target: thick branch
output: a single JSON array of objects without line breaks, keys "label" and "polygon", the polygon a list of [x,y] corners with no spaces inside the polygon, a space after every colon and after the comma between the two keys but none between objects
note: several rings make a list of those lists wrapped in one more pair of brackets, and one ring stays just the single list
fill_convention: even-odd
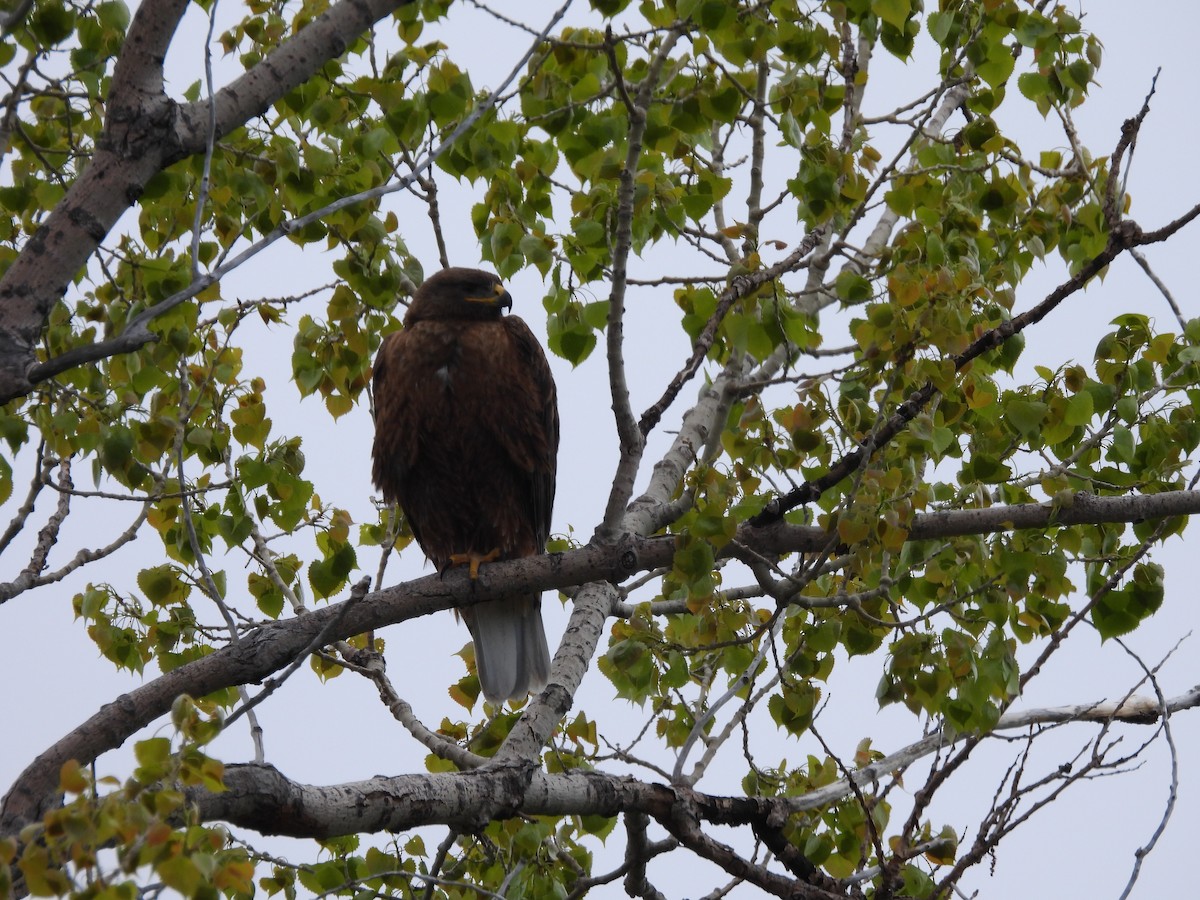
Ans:
[{"label": "thick branch", "polygon": [[[1074,494],[1069,500],[1058,504],[1036,503],[975,509],[936,511],[915,516],[906,539],[914,541],[993,533],[1005,531],[1039,530],[1053,527],[1139,521],[1200,513],[1200,491],[1170,491],[1151,495],[1104,497],[1081,493]],[[827,546],[832,534],[814,526],[801,526],[778,523],[760,528],[747,525],[740,528],[737,539],[763,554],[780,554],[797,551],[804,545],[804,552],[814,552]]]},{"label": "thick branch", "polygon": [[[317,838],[359,833],[394,832],[417,826],[439,824],[470,831],[490,820],[515,815],[612,815],[641,812],[664,823],[672,821],[681,805],[699,822],[732,826],[782,822],[791,815],[828,806],[851,794],[853,789],[845,779],[796,797],[749,797],[712,795],[600,772],[545,773],[498,762],[469,772],[391,776],[329,786],[314,786],[293,782],[270,765],[230,765],[225,772],[226,792],[190,791],[190,796],[205,821],[218,820],[264,833]],[[1164,706],[1157,698],[1133,697],[1118,703],[1105,702],[1030,710],[1003,715],[995,730],[1011,730],[1068,721],[1106,723],[1152,724],[1162,717]],[[958,739],[938,732],[853,772],[855,784],[868,785]],[[1166,711],[1171,714],[1200,705],[1199,687],[1164,702]]]},{"label": "thick branch", "polygon": [[69,759],[89,760],[122,744],[127,738],[168,711],[179,695],[201,696],[232,686],[263,682],[305,653],[320,636],[326,644],[440,610],[463,607],[510,595],[516,590],[539,590],[601,580],[622,581],[642,565],[661,566],[674,553],[671,539],[585,548],[566,554],[554,554],[483,567],[473,584],[464,570],[429,576],[370,594],[360,601],[338,603],[290,620],[275,622],[247,634],[237,645],[228,645],[206,657],[165,674],[111,702],[36,758],[15,782],[0,807],[0,834],[12,834],[29,821],[40,818],[56,789],[61,765]]},{"label": "thick branch", "polygon": [[[522,592],[540,591],[593,582],[620,582],[636,572],[671,564],[676,540],[671,536],[644,538],[629,535],[614,545],[590,545],[573,551],[490,564],[482,568],[474,583],[462,569],[425,577],[366,595],[363,599],[330,605],[294,619],[271,623],[247,634],[237,646],[231,645],[163,675],[116,699],[41,754],[18,778],[0,806],[0,835],[11,834],[40,817],[54,796],[62,764],[71,759],[89,761],[114,748],[167,711],[179,695],[201,696],[232,686],[264,682],[304,653],[321,634],[328,643],[441,610],[464,607]],[[1098,498],[1077,494],[1074,503],[1058,507],[1033,504],[916,516],[908,536],[912,540],[1007,530],[1139,520],[1200,513],[1200,491],[1177,491],[1139,497]],[[744,526],[722,555],[734,555],[744,545],[760,555],[818,551],[827,546],[831,536],[817,528],[778,524],[762,530]],[[557,697],[561,684],[544,695],[554,709],[569,709],[570,697]],[[528,724],[531,734],[513,741],[537,740],[546,725],[540,717]]]}]

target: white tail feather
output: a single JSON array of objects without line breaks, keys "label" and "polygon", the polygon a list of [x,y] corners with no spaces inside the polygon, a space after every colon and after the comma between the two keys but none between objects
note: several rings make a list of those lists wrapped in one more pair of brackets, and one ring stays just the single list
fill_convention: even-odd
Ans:
[{"label": "white tail feather", "polygon": [[527,595],[516,598],[506,598],[480,604],[461,611],[473,638],[477,670],[483,694],[489,702],[497,703],[507,699],[519,699],[544,687],[549,676],[550,660],[547,642],[540,614],[540,596]]}]

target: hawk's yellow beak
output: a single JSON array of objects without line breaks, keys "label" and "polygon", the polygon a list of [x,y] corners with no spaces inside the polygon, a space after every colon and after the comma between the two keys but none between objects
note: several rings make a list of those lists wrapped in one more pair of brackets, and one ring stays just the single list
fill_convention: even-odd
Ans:
[{"label": "hawk's yellow beak", "polygon": [[501,283],[496,283],[491,294],[479,296],[467,296],[465,299],[470,302],[480,303],[506,309],[512,308],[512,299],[510,294]]}]

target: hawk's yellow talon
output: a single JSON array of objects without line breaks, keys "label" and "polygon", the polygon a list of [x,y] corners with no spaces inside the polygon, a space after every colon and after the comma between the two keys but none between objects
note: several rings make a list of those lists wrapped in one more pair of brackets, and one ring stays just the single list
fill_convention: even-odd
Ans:
[{"label": "hawk's yellow talon", "polygon": [[453,554],[448,559],[449,565],[460,565],[467,564],[469,568],[469,576],[472,581],[477,580],[479,567],[483,563],[495,561],[500,558],[500,548],[494,548],[486,554],[479,554],[474,552]]}]

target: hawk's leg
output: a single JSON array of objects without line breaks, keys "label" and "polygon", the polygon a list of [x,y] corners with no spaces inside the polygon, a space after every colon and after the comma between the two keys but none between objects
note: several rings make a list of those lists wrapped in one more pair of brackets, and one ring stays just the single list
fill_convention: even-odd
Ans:
[{"label": "hawk's leg", "polygon": [[500,548],[494,548],[486,554],[480,554],[473,552],[452,554],[448,559],[448,565],[461,565],[465,564],[469,566],[469,576],[472,581],[477,580],[479,567],[481,564],[499,560],[501,553]]}]

